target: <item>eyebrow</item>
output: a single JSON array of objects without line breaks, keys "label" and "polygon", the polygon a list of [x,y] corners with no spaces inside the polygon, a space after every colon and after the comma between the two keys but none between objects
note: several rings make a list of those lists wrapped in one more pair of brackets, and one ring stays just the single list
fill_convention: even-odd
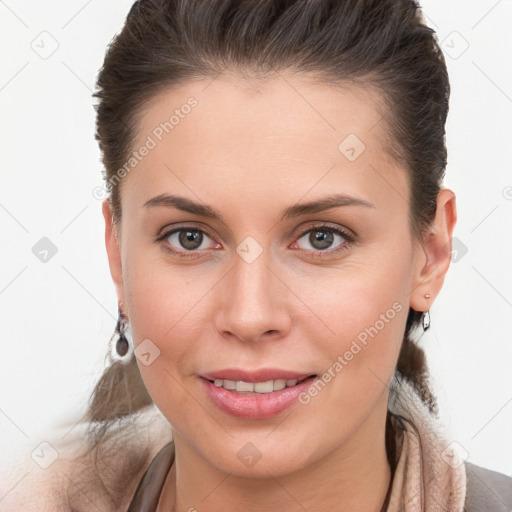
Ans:
[{"label": "eyebrow", "polygon": [[[315,213],[334,208],[346,206],[362,206],[370,208],[375,208],[374,204],[363,199],[342,194],[334,194],[309,202],[296,204],[285,209],[281,217],[281,221],[287,219],[303,215]],[[175,195],[161,194],[150,199],[143,204],[144,208],[161,207],[175,208],[182,211],[212,219],[225,223],[223,218],[219,211],[212,207],[207,205],[195,202],[190,199]]]}]

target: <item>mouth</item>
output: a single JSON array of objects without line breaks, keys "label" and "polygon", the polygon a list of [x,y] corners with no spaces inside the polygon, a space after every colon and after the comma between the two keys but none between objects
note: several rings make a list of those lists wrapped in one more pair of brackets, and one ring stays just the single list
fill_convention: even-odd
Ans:
[{"label": "mouth", "polygon": [[294,387],[303,382],[307,379],[316,377],[316,373],[299,379],[276,379],[258,382],[248,382],[240,380],[220,379],[205,379],[215,386],[230,391],[242,394],[251,395],[255,395],[272,393],[276,391],[280,391],[284,389]]},{"label": "mouth", "polygon": [[[204,375],[200,379],[207,396],[221,411],[235,417],[245,419],[262,419],[277,415],[298,402],[301,394],[305,392],[317,377],[317,374],[300,374],[289,372],[275,372],[263,371],[264,377],[260,377],[256,374],[250,374],[246,372],[232,371],[228,372]],[[280,378],[268,378],[275,375]],[[243,376],[244,380],[236,379]]]}]

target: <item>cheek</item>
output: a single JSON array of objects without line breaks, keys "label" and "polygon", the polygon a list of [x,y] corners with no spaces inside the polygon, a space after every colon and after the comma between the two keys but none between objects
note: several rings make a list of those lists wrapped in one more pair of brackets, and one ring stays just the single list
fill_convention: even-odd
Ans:
[{"label": "cheek", "polygon": [[193,374],[201,357],[200,339],[204,339],[204,327],[208,321],[208,314],[205,307],[208,302],[208,295],[218,280],[208,272],[200,272],[192,267],[179,271],[169,266],[162,266],[162,262],[151,262],[135,257],[128,257],[124,265],[125,295],[137,355],[142,349],[159,354],[147,365],[143,364],[144,358],[138,358],[138,363],[145,385],[157,406],[162,410],[167,408],[186,412],[191,406],[190,400],[185,400],[182,386],[190,384],[185,380]]},{"label": "cheek", "polygon": [[148,256],[141,253],[128,254],[123,264],[123,273],[125,296],[136,342],[141,339],[149,338],[158,344],[171,339],[172,343],[179,343],[183,331],[191,334],[199,328],[200,313],[205,303],[204,299],[215,286],[219,277],[205,266],[196,265],[182,266],[169,264],[159,251],[148,251]]},{"label": "cheek", "polygon": [[[358,261],[351,260],[351,264],[341,270],[328,274],[319,272],[315,279],[305,278],[296,281],[297,286],[294,290],[310,308],[297,322],[309,326],[309,338],[315,340],[316,350],[322,353],[326,373],[325,381],[333,382],[331,392],[363,398],[373,387],[374,393],[383,389],[393,375],[402,341],[409,308],[409,278],[407,274],[410,263],[409,255],[403,253],[399,255],[380,251],[370,251]],[[343,374],[342,379],[333,378]]]}]

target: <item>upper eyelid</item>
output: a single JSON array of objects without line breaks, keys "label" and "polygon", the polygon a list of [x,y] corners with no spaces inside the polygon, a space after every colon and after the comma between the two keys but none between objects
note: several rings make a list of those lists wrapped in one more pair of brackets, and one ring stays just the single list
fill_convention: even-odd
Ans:
[{"label": "upper eyelid", "polygon": [[166,238],[172,234],[176,232],[183,231],[188,229],[196,231],[202,232],[214,240],[214,237],[210,233],[208,229],[202,227],[198,227],[190,224],[186,224],[182,226],[162,228],[157,235],[156,240],[161,240]]},{"label": "upper eyelid", "polygon": [[301,236],[306,233],[315,229],[327,228],[327,230],[338,231],[351,237],[355,237],[355,233],[353,236],[350,229],[327,222],[319,222],[318,224],[312,225],[305,228],[298,229],[295,236]]},{"label": "upper eyelid", "polygon": [[299,232],[299,234],[294,237],[293,245],[297,244],[300,239],[308,233],[316,229],[320,231],[324,228],[327,228],[326,231],[330,231],[337,235],[341,236],[345,241],[335,248],[329,248],[324,250],[306,249],[301,249],[318,255],[325,254],[334,253],[347,247],[347,245],[356,245],[359,239],[356,234],[351,234],[351,231],[340,227],[332,227],[327,224],[322,224],[315,226],[309,227],[304,230]]},{"label": "upper eyelid", "polygon": [[359,239],[358,235],[351,230],[347,228],[337,225],[332,224],[328,222],[318,222],[320,223],[298,230],[294,235],[294,239],[297,240],[301,238],[306,234],[316,229],[321,230],[322,228],[326,228],[326,231],[331,231],[343,237],[347,243],[353,244],[357,243]]}]

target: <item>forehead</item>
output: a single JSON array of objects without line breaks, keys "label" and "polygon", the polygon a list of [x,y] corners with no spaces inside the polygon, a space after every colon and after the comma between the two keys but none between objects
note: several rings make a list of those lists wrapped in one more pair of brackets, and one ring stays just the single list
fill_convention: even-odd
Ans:
[{"label": "forehead", "polygon": [[[170,129],[161,134],[170,145],[175,137],[165,137],[170,134],[179,135],[180,141],[196,144],[200,135],[202,143],[228,144],[232,146],[235,141],[226,139],[226,135],[236,135],[257,144],[259,140],[267,151],[273,147],[267,143],[273,138],[296,140],[300,137],[305,138],[309,145],[323,148],[338,149],[338,144],[350,133],[355,133],[367,146],[387,151],[387,124],[384,119],[388,114],[380,94],[369,85],[357,85],[346,82],[334,85],[319,82],[303,75],[291,75],[279,74],[273,78],[261,80],[224,75],[211,79],[189,81],[160,92],[145,105],[139,118],[136,146],[146,134],[154,133],[159,139],[159,126],[172,118]],[[197,105],[192,108],[188,106],[192,97]]]},{"label": "forehead", "polygon": [[143,190],[155,195],[172,182],[181,188],[186,184],[192,191],[217,193],[219,189],[236,191],[239,197],[242,189],[249,190],[252,197],[270,198],[268,188],[284,189],[293,183],[296,193],[300,191],[304,194],[317,186],[341,188],[345,186],[355,193],[361,193],[365,186],[387,188],[396,201],[396,189],[405,197],[407,193],[407,175],[390,156],[386,118],[388,114],[379,93],[369,87],[345,83],[339,85],[323,84],[298,75],[280,74],[264,81],[238,79],[226,74],[213,79],[189,81],[161,92],[145,105],[138,119],[136,135],[132,149],[136,151],[145,145],[151,146],[127,178],[141,194]]}]

